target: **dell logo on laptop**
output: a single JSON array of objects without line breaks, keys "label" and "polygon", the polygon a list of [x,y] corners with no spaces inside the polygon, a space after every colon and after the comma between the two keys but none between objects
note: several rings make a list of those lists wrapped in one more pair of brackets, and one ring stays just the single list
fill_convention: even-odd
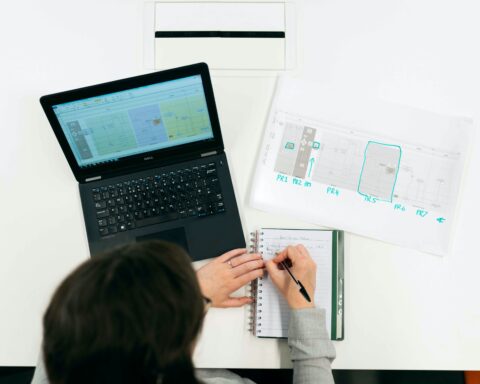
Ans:
[{"label": "dell logo on laptop", "polygon": [[155,158],[152,156],[148,156],[143,158],[146,162],[148,160],[152,160]]}]

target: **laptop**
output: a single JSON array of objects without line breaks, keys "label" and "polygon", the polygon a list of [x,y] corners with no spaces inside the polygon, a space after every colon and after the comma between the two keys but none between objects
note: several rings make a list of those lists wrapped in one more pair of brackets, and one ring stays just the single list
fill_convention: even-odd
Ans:
[{"label": "laptop", "polygon": [[127,243],[152,239],[171,241],[181,246],[196,260],[214,257],[234,248],[246,246],[223,143],[208,66],[204,63],[177,68],[44,96],[39,99],[75,177],[78,182],[90,251],[92,255]]}]

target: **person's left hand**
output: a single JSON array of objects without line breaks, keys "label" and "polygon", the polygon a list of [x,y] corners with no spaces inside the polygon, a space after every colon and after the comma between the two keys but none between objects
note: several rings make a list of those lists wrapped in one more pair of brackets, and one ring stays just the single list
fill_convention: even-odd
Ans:
[{"label": "person's left hand", "polygon": [[235,249],[224,254],[218,257],[201,268],[197,272],[197,276],[202,293],[206,298],[210,299],[213,307],[239,307],[252,302],[251,297],[230,297],[232,293],[257,278],[263,275],[264,262],[260,254],[248,254],[246,249]]}]

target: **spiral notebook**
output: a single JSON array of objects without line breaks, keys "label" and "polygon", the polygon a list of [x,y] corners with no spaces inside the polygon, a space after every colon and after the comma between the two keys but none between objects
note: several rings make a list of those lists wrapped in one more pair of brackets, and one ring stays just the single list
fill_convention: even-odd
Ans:
[{"label": "spiral notebook", "polygon": [[[303,244],[307,249],[317,265],[315,297],[315,303],[318,308],[324,308],[326,312],[326,323],[328,331],[332,340],[343,340],[344,336],[344,292],[343,287],[344,277],[343,270],[344,260],[343,231],[331,230],[287,229],[264,228],[252,233],[252,239],[251,250],[262,254],[265,260],[273,258],[276,252],[283,250],[286,246],[294,244]],[[286,338],[288,334],[288,325],[290,310],[287,303],[267,275],[252,282],[251,287],[251,293],[255,300],[251,307],[251,330],[256,337]]]}]

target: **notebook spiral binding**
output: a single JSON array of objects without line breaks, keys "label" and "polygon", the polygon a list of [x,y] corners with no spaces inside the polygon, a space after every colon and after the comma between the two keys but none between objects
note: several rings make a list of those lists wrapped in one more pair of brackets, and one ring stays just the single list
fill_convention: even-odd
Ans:
[{"label": "notebook spiral binding", "polygon": [[[256,279],[250,283],[250,297],[253,298],[253,302],[250,305],[249,330],[255,335],[260,333],[261,322],[262,316],[261,317],[262,309],[258,308],[263,305],[257,301],[263,298],[260,296],[262,292],[262,282],[263,278],[261,277]],[[257,231],[249,233],[251,234],[250,243],[250,252],[258,252],[263,255],[263,249],[262,239],[263,232]]]}]

